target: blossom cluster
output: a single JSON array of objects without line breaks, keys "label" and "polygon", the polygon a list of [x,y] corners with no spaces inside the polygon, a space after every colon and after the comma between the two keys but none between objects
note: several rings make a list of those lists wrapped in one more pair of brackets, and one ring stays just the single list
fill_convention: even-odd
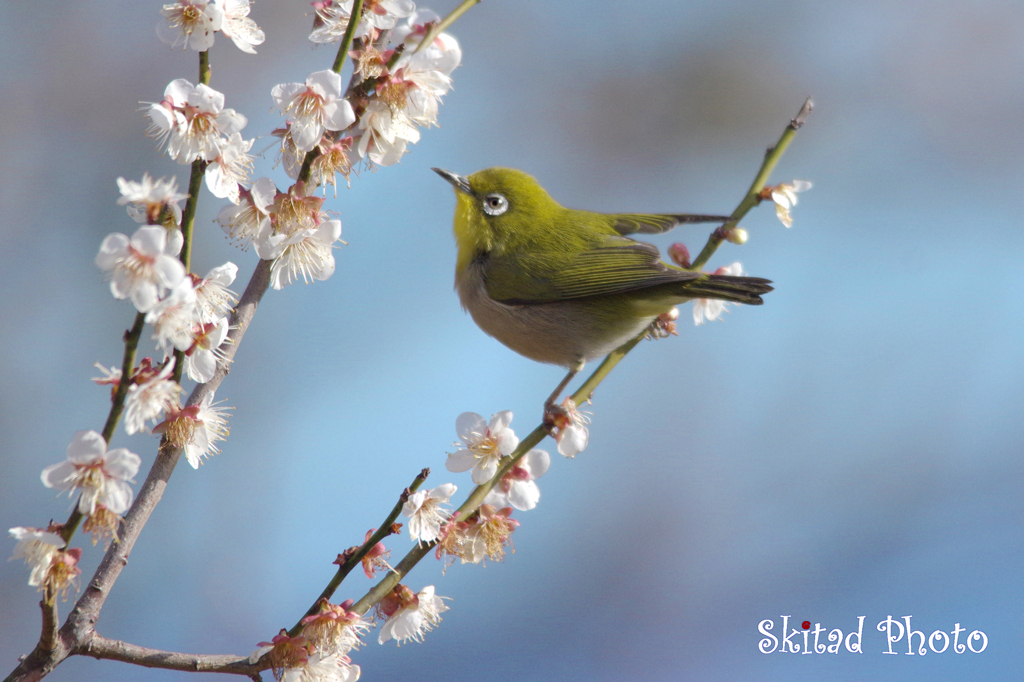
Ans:
[{"label": "blossom cluster", "polygon": [[[305,84],[294,83],[279,85],[273,91],[276,106],[290,121],[280,132],[282,160],[286,171],[294,179],[302,162],[302,153],[318,149],[319,155],[313,163],[311,181],[316,185],[334,184],[336,171],[347,177],[351,165],[345,153],[353,147],[360,158],[375,166],[389,166],[399,161],[409,145],[420,141],[419,127],[436,126],[440,99],[451,89],[451,74],[461,62],[461,48],[452,36],[441,32],[426,45],[422,44],[431,26],[440,18],[430,10],[417,10],[412,0],[366,0],[355,34],[360,46],[349,54],[356,60],[356,74],[362,79],[353,91],[349,101],[339,104],[340,86],[327,81],[324,71],[310,75]],[[351,20],[353,1],[322,0],[314,3],[316,18],[309,40],[318,44],[340,42]]]},{"label": "blossom cluster", "polygon": [[201,52],[213,47],[216,32],[220,32],[231,39],[239,49],[246,53],[255,54],[255,46],[262,44],[265,39],[264,33],[248,15],[250,11],[249,0],[179,0],[163,6],[160,12],[164,20],[157,26],[157,35],[165,44]]},{"label": "blossom cluster", "polygon": [[[184,446],[189,463],[196,468],[201,458],[218,451],[214,444],[227,434],[222,408],[214,406],[212,393],[199,405],[180,409],[180,386],[173,376],[177,350],[182,358],[182,371],[192,380],[203,384],[213,378],[218,367],[228,362],[223,348],[229,331],[228,317],[238,299],[228,287],[234,282],[238,269],[231,261],[210,270],[204,277],[188,273],[177,256],[183,245],[177,221],[181,211],[177,203],[186,197],[177,193],[175,180],[153,180],[146,174],[140,183],[118,179],[122,194],[120,202],[135,220],[160,223],[140,226],[131,237],[117,232],[104,238],[94,263],[109,276],[111,293],[118,299],[129,299],[153,330],[152,339],[164,356],[160,364],[146,357],[128,376],[124,428],[130,434],[145,430],[147,423],[165,419],[156,432],[169,434],[176,445]],[[112,385],[114,391],[122,381],[121,369],[100,367],[105,376],[95,379],[96,383]]]}]

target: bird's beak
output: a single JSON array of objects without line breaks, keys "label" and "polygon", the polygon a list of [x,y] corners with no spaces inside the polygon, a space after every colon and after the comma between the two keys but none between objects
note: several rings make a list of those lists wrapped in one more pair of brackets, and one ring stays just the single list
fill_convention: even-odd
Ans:
[{"label": "bird's beak", "polygon": [[435,167],[431,169],[454,186],[456,190],[470,196],[474,196],[468,180],[464,177],[446,170]]}]

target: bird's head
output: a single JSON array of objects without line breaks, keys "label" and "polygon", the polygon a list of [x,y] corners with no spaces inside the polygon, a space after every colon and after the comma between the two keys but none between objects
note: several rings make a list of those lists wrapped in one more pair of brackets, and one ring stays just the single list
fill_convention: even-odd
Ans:
[{"label": "bird's head", "polygon": [[453,229],[459,252],[457,267],[464,267],[478,254],[520,247],[542,238],[544,229],[552,224],[552,218],[561,208],[532,176],[514,169],[496,167],[483,170],[466,177],[438,168],[432,169],[454,186],[457,201]]}]

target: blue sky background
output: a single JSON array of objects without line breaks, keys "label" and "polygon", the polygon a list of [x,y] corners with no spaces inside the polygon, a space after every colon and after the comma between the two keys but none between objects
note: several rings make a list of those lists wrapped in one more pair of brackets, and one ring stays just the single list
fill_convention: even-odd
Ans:
[{"label": "blue sky background", "polygon": [[[168,650],[244,654],[297,619],[333,572],[330,561],[378,523],[422,466],[432,467],[431,486],[451,480],[467,493],[470,478],[443,470],[459,412],[513,410],[520,435],[532,429],[561,370],[524,360],[477,330],[452,291],[451,189],[428,170],[435,165],[466,174],[495,164],[523,168],[566,205],[606,211],[729,212],[740,199],[763,155],[808,93],[818,106],[772,180],[812,179],[788,231],[765,205],[744,220],[750,242],[721,248],[712,265],[741,261],[748,272],[776,282],[763,308],[733,309],[723,320],[694,329],[684,308],[679,338],[641,345],[603,384],[594,399],[590,449],[573,460],[554,459],[538,509],[521,515],[515,553],[503,564],[441,568],[431,558],[406,580],[453,598],[442,625],[420,644],[365,647],[354,656],[366,680],[864,680],[1011,679],[1024,673],[1024,398],[1024,233],[1020,211],[1024,150],[1024,7],[1018,2],[655,2],[487,2],[471,10],[454,28],[465,54],[435,128],[397,166],[363,173],[326,205],[343,221],[343,246],[331,281],[268,293],[218,396],[235,408],[224,452],[197,471],[180,466],[100,618],[101,634]],[[7,2],[0,10],[1,105],[0,266],[6,285],[0,301],[0,526],[35,525],[66,517],[68,501],[41,487],[38,471],[62,458],[75,430],[102,428],[107,391],[90,383],[93,362],[118,363],[131,304],[113,299],[92,260],[105,234],[135,229],[117,201],[116,176],[188,175],[148,141],[138,102],[158,100],[170,79],[196,77],[196,54],[169,50],[154,38],[159,4],[98,1],[53,7]],[[245,134],[266,136],[278,123],[269,89],[330,66],[334,53],[308,44],[308,3],[258,2],[252,15],[269,36],[253,58],[220,37],[211,54],[213,83],[250,121]],[[760,654],[757,623],[785,615],[847,632],[864,615],[864,654]],[[20,563],[0,563],[0,667],[11,669],[38,637],[38,600]],[[990,643],[984,653],[887,656],[877,622],[910,615],[917,630],[984,630]],[[223,203],[202,190],[195,270],[234,260],[247,280],[256,256],[232,249],[212,220]],[[171,680],[185,675],[75,658],[52,674],[54,680]],[[119,433],[114,440],[152,462],[157,439]],[[691,226],[655,241],[701,247],[705,228]],[[337,598],[360,597],[371,583],[353,574]],[[286,186],[271,149],[256,168]],[[85,546],[86,580],[102,553]],[[389,541],[396,559],[410,546],[405,536]]]}]

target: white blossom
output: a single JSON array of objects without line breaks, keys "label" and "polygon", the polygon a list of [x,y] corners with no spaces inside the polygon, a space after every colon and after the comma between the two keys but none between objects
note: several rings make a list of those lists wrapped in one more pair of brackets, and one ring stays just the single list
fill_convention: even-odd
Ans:
[{"label": "white blossom", "polygon": [[[363,5],[360,22],[355,31],[354,38],[366,37],[372,29],[393,29],[398,19],[410,16],[415,11],[415,4],[410,0],[366,0]],[[321,25],[312,31],[308,40],[319,44],[335,42],[342,38],[348,26],[354,4],[353,0],[345,0],[339,2],[320,3],[317,12]]]},{"label": "white blossom", "polygon": [[160,12],[165,20],[158,25],[157,30],[158,37],[173,48],[181,44],[184,49],[188,48],[200,52],[208,50],[214,44],[214,33],[222,28],[224,14],[220,5],[208,0],[179,0],[163,6]]},{"label": "white blossom", "polygon": [[790,213],[790,209],[796,206],[798,202],[797,192],[798,193],[808,190],[813,186],[811,182],[800,180],[795,180],[790,183],[783,183],[776,186],[771,192],[771,197],[776,206],[776,210],[777,216],[784,226],[788,228],[792,226],[792,218]]},{"label": "white blossom", "polygon": [[185,370],[189,378],[199,383],[206,383],[212,379],[219,364],[227,363],[223,352],[220,348],[227,336],[229,329],[229,324],[227,318],[222,318],[215,322],[195,324],[193,328],[193,340],[191,346],[186,352],[184,362]]},{"label": "white blossom", "polygon": [[195,419],[196,427],[193,433],[193,437],[185,446],[185,453],[187,461],[196,470],[203,459],[221,452],[216,443],[225,439],[229,435],[226,412],[229,408],[221,407],[219,403],[214,403],[214,392],[206,395],[199,405]]},{"label": "white blossom", "polygon": [[358,129],[362,131],[357,147],[360,158],[368,158],[378,166],[390,166],[399,161],[404,154],[408,143],[419,142],[420,134],[412,120],[402,111],[395,111],[385,102],[375,99],[370,101],[359,120]]},{"label": "white blossom", "polygon": [[41,478],[46,487],[66,491],[83,490],[77,507],[82,514],[91,515],[99,504],[116,514],[122,514],[130,508],[134,495],[129,483],[138,471],[142,460],[139,456],[123,448],[108,451],[105,439],[97,432],[89,430],[77,432],[67,450],[67,460],[48,467],[42,471]]},{"label": "white blossom", "polygon": [[211,193],[220,198],[227,198],[234,204],[239,204],[240,185],[247,185],[253,161],[248,153],[256,139],[245,141],[239,132],[235,132],[229,138],[219,140],[217,144],[218,152],[207,168],[205,175],[205,180],[207,187]]},{"label": "white blossom", "polygon": [[8,530],[10,534],[17,541],[12,555],[9,560],[23,559],[30,570],[29,585],[35,587],[41,586],[47,575],[54,557],[66,544],[60,534],[29,527],[15,527]]},{"label": "white blossom", "polygon": [[239,205],[228,205],[221,210],[216,219],[230,240],[234,241],[243,250],[247,250],[254,239],[258,236],[265,225],[270,223],[269,210],[278,190],[270,178],[261,178],[255,181],[250,191],[241,188]]},{"label": "white blossom", "polygon": [[129,386],[124,405],[124,426],[126,433],[133,434],[143,430],[147,421],[156,421],[165,411],[177,408],[181,387],[171,378],[175,365],[175,358],[171,357],[159,372],[153,372],[142,382],[133,381]]},{"label": "white blossom", "polygon": [[239,268],[231,261],[210,270],[203,279],[197,282],[195,288],[198,322],[203,323],[212,323],[230,314],[238,300],[234,292],[227,288],[234,282]]},{"label": "white blossom", "polygon": [[111,274],[110,286],[112,294],[119,299],[130,298],[139,312],[148,312],[168,289],[181,283],[185,276],[185,269],[179,260],[165,253],[167,242],[167,230],[159,226],[145,226],[138,229],[130,239],[122,233],[111,233],[103,241],[94,263],[102,270]]},{"label": "white blossom", "polygon": [[425,633],[433,629],[441,620],[440,614],[449,609],[435,593],[434,586],[426,586],[410,602],[402,606],[390,616],[382,627],[378,639],[381,644],[394,638],[399,644],[409,640],[421,642]]},{"label": "white blossom", "polygon": [[304,83],[289,83],[276,85],[271,92],[276,106],[282,114],[291,118],[289,133],[300,151],[309,152],[320,142],[325,130],[338,131],[343,130],[355,122],[355,115],[349,102],[342,98],[342,85],[340,76],[330,69],[311,73]]},{"label": "white blossom", "polygon": [[469,412],[460,414],[456,423],[456,428],[460,441],[455,444],[463,447],[456,452],[449,454],[446,464],[448,471],[461,472],[472,469],[472,480],[478,484],[486,483],[496,474],[500,458],[511,454],[518,445],[519,440],[508,426],[512,418],[512,411],[502,411],[492,416],[489,424],[478,414]]},{"label": "white blossom", "polygon": [[254,46],[262,44],[265,39],[265,34],[252,19],[248,17],[250,10],[249,0],[219,0],[224,14],[221,30],[224,35],[230,38],[239,49],[246,53],[255,54]]},{"label": "white blossom", "polygon": [[530,510],[536,507],[540,498],[540,490],[535,480],[545,474],[550,465],[550,456],[546,451],[534,449],[524,455],[496,484],[482,502],[500,508],[511,506],[522,511]]},{"label": "white blossom", "polygon": [[197,315],[197,298],[191,279],[185,279],[177,285],[146,314],[145,322],[154,328],[153,338],[157,346],[165,351],[165,356],[170,356],[174,349],[188,351],[193,342],[193,328]]},{"label": "white blossom", "polygon": [[280,682],[355,682],[359,679],[361,671],[359,666],[353,665],[348,657],[336,654],[325,655],[318,653],[310,656],[304,664],[284,669]]},{"label": "white blossom", "polygon": [[403,514],[409,518],[408,527],[410,538],[414,541],[422,543],[429,543],[439,538],[441,525],[451,516],[451,511],[440,506],[448,502],[458,488],[453,484],[447,483],[430,490],[421,490],[411,494],[403,506]]},{"label": "white blossom", "polygon": [[122,196],[117,200],[117,205],[127,205],[126,210],[132,219],[141,224],[157,224],[161,213],[165,206],[170,209],[173,223],[180,224],[182,210],[177,204],[189,196],[178,192],[176,178],[154,180],[145,172],[141,182],[129,181],[122,177],[117,178],[117,183]]},{"label": "white blossom", "polygon": [[264,224],[263,231],[256,241],[257,252],[261,259],[273,260],[271,272],[271,287],[278,290],[300,278],[306,283],[315,280],[327,280],[335,271],[335,260],[333,254],[333,244],[341,238],[341,220],[326,220],[312,228],[298,228],[289,233],[274,234],[270,223]]}]

